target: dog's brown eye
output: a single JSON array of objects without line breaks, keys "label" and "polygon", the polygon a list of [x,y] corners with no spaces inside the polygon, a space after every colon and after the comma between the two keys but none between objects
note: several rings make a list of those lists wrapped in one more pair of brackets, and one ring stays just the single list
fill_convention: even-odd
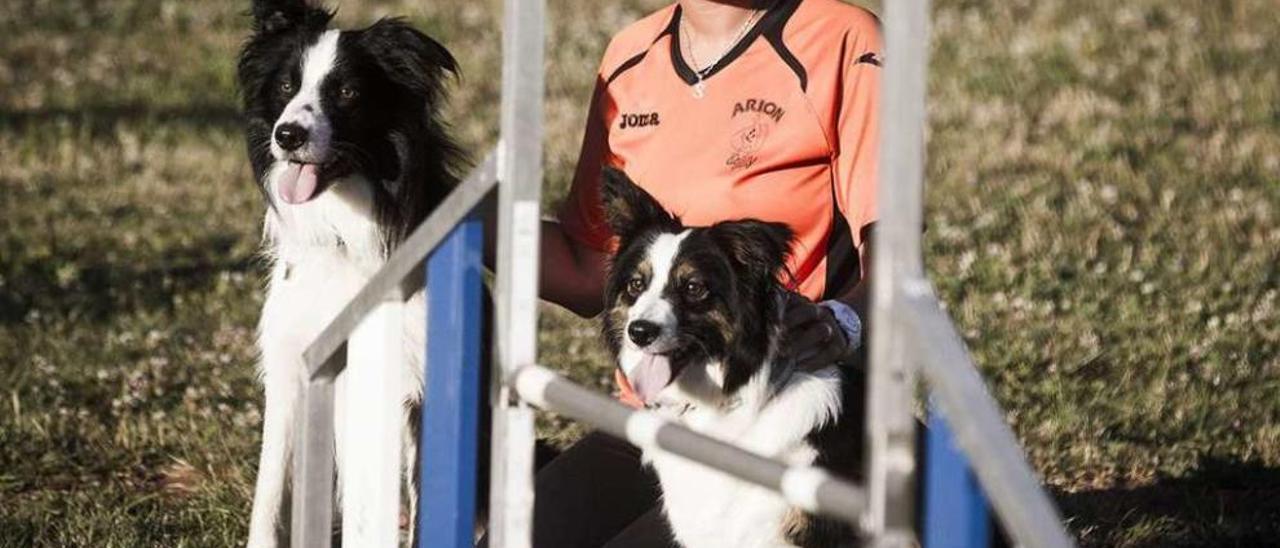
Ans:
[{"label": "dog's brown eye", "polygon": [[633,297],[635,297],[644,291],[644,280],[639,277],[631,278],[627,283],[626,288],[627,293]]},{"label": "dog's brown eye", "polygon": [[708,293],[707,287],[699,281],[694,280],[685,283],[684,292],[687,298],[692,301],[699,301],[705,299]]},{"label": "dog's brown eye", "polygon": [[284,93],[292,93],[294,90],[294,85],[292,81],[286,79],[280,83],[280,91]]},{"label": "dog's brown eye", "polygon": [[340,88],[339,93],[340,97],[344,100],[351,100],[355,98],[358,94],[354,88],[348,86],[344,86]]}]

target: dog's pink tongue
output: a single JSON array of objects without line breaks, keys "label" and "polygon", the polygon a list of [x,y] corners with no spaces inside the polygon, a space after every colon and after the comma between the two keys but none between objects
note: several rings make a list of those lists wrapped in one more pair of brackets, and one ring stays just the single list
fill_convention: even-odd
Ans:
[{"label": "dog's pink tongue", "polygon": [[317,186],[317,168],[315,164],[309,164],[289,163],[285,171],[278,180],[278,193],[285,202],[292,204],[299,204],[307,201],[312,198]]},{"label": "dog's pink tongue", "polygon": [[669,384],[672,375],[670,361],[666,356],[645,353],[639,364],[633,369],[628,379],[638,396],[647,404],[653,403],[656,399],[659,392]]}]

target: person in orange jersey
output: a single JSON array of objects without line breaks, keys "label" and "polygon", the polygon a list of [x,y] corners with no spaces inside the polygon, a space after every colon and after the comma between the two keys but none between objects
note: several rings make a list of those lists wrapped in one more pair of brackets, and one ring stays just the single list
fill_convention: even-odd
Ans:
[{"label": "person in orange jersey", "polygon": [[[543,223],[541,296],[586,317],[600,313],[609,258],[617,243],[605,221],[600,192],[602,165],[618,167],[687,225],[708,225],[719,221],[750,218],[786,223],[796,234],[789,265],[791,296],[786,317],[793,354],[814,369],[837,363],[853,364],[863,338],[871,233],[876,217],[876,180],[879,140],[878,117],[883,47],[878,20],[869,11],[834,0],[680,0],[626,27],[611,40],[600,65],[572,189],[557,218]],[[591,434],[543,467],[536,477],[534,547],[663,546],[672,542],[657,504],[657,480],[641,465],[637,449],[601,434]],[[624,379],[619,378],[620,398],[633,406],[639,402]]]}]

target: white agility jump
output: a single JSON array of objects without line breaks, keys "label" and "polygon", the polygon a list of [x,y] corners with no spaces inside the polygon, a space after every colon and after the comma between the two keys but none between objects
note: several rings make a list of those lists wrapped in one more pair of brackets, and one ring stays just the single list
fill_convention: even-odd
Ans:
[{"label": "white agility jump", "polygon": [[[929,1],[897,0],[885,3],[886,68],[882,124],[881,217],[876,234],[871,352],[867,402],[866,485],[854,485],[813,467],[792,467],[691,431],[572,383],[538,364],[536,352],[545,25],[544,0],[505,0],[500,142],[497,147],[405,242],[304,353],[308,371],[296,441],[291,539],[293,547],[329,547],[334,528],[334,381],[339,374],[362,376],[347,382],[360,401],[384,405],[399,379],[402,341],[384,335],[401,331],[385,324],[425,275],[429,318],[420,465],[424,497],[417,502],[418,546],[461,548],[473,545],[474,518],[479,405],[492,406],[488,543],[494,548],[526,548],[531,545],[534,429],[531,404],[576,419],[641,446],[682,456],[777,492],[797,507],[847,520],[874,546],[983,546],[990,542],[986,499],[1013,541],[1020,546],[1068,547],[1073,545],[1054,506],[1021,451],[923,272],[921,241]],[[367,425],[357,454],[344,455],[345,466],[365,470],[358,485],[343,485],[344,497],[369,497],[367,516],[343,515],[343,545],[359,547],[389,547],[399,545],[398,521],[402,497],[399,475],[400,444],[398,415],[382,431]],[[491,345],[480,340],[483,233],[472,211],[496,186],[498,193],[496,336]],[[926,466],[917,460],[914,406],[917,372],[930,389],[936,408],[927,437]],[[489,402],[478,401],[481,348],[496,349]],[[921,481],[925,500],[915,500]]]}]

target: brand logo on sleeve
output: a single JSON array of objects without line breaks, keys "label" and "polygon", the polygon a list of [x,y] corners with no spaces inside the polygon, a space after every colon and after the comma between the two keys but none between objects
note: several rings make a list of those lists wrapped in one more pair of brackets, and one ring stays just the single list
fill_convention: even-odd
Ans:
[{"label": "brand logo on sleeve", "polygon": [[883,63],[881,58],[876,52],[868,52],[855,60],[853,64],[860,64],[864,63],[873,65],[877,67],[882,67]]},{"label": "brand logo on sleeve", "polygon": [[623,129],[643,127],[656,126],[660,124],[659,114],[656,112],[650,112],[650,113],[630,114],[625,113],[620,115],[620,124],[619,129]]}]

